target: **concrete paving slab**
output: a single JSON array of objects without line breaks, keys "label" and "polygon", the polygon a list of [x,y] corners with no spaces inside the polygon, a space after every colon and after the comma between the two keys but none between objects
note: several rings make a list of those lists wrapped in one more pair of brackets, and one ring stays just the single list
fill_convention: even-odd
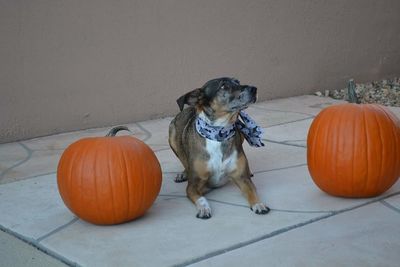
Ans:
[{"label": "concrete paving slab", "polygon": [[287,144],[298,144],[300,143],[306,145],[308,130],[313,120],[314,119],[303,119],[303,120],[291,122],[280,125],[272,126],[265,129],[264,139]]},{"label": "concrete paving slab", "polygon": [[[41,150],[64,150],[67,146],[76,141],[83,138],[90,137],[98,137],[105,136],[108,132],[113,126],[108,126],[110,127],[105,127],[89,129],[80,131],[76,131],[64,133],[48,136],[36,138],[28,140],[20,141],[30,149],[34,151]],[[146,137],[147,134],[138,126],[134,123],[130,124],[127,124],[132,133],[126,131],[122,131],[117,134],[119,135],[133,135],[141,139]]]},{"label": "concrete paving slab", "polygon": [[[306,164],[306,135],[312,119],[322,108],[342,101],[313,96],[302,96],[259,103],[246,110],[266,131],[266,147],[255,148],[244,146],[260,197],[274,210],[267,216],[257,216],[250,211],[245,200],[235,185],[229,184],[206,195],[213,209],[213,217],[207,221],[196,219],[194,206],[185,196],[186,183],[173,183],[173,177],[182,170],[181,164],[169,148],[167,139],[170,117],[151,121],[127,124],[134,136],[144,141],[155,151],[163,169],[163,181],[160,194],[154,205],[145,216],[135,221],[122,225],[103,227],[88,224],[76,218],[64,205],[58,194],[55,172],[59,157],[65,147],[74,141],[87,136],[104,136],[111,127],[92,129],[0,145],[0,228],[22,239],[71,265],[77,263],[86,266],[168,266],[172,265],[185,266],[199,260],[216,259],[209,264],[243,266],[243,262],[226,260],[226,264],[220,263],[218,258],[233,252],[238,253],[244,249],[300,231],[304,228],[341,217],[339,226],[324,225],[326,233],[321,230],[311,230],[310,244],[302,248],[296,237],[290,237],[277,248],[266,251],[253,249],[247,265],[262,263],[272,255],[277,259],[271,266],[277,262],[290,267],[293,263],[285,258],[291,253],[289,244],[293,241],[299,249],[294,254],[296,260],[307,259],[311,251],[322,249],[321,257],[327,255],[328,266],[336,266],[336,261],[326,253],[327,232],[338,233],[339,239],[332,237],[333,251],[341,255],[342,251],[335,247],[351,234],[346,232],[346,224],[351,226],[359,219],[349,210],[362,210],[358,206],[374,207],[371,213],[385,221],[389,228],[398,222],[394,214],[400,214],[399,204],[400,180],[380,198],[366,199],[348,199],[331,197],[318,189],[309,176]],[[370,232],[377,229],[368,224],[363,233],[355,232],[355,240],[380,244],[377,254],[386,256],[380,237]],[[360,258],[369,248],[355,249],[353,254]],[[309,265],[320,263],[318,258]],[[6,246],[12,241],[4,238]],[[361,235],[372,237],[366,241]],[[367,222],[365,214],[359,216]],[[350,256],[344,252],[344,260]],[[131,134],[122,131],[120,135]],[[393,256],[389,252],[388,259]]]},{"label": "concrete paving slab", "polygon": [[271,110],[261,104],[261,105],[256,104],[251,106],[245,110],[261,127],[265,128],[273,126],[301,120],[314,117],[312,114],[307,114],[287,111]]},{"label": "concrete paving slab", "polygon": [[249,162],[250,169],[253,174],[257,173],[276,169],[280,169],[292,166],[306,164],[306,149],[302,147],[286,145],[282,144],[269,142],[265,142],[265,147],[255,148],[251,147],[246,144],[244,145],[244,149]]},{"label": "concrete paving slab", "polygon": [[19,176],[15,172],[14,168],[22,164],[27,161],[30,157],[30,152],[26,149],[19,143],[15,142],[15,143],[0,144],[0,184],[5,183],[10,177]]},{"label": "concrete paving slab", "polygon": [[[256,173],[268,170],[279,169],[291,166],[306,164],[306,149],[303,147],[286,145],[268,142],[266,142],[266,147],[256,148],[250,147],[246,142],[244,145],[244,149],[249,162],[250,168],[253,173]],[[183,166],[172,151],[171,149],[155,152],[161,164],[164,173],[179,173],[183,171]]]},{"label": "concrete paving slab", "polygon": [[18,162],[23,161],[27,156],[27,152],[20,144],[16,143],[8,143],[4,144],[0,144],[0,170],[1,172],[10,167]]},{"label": "concrete paving slab", "polygon": [[[388,204],[387,206],[391,207],[391,208],[400,212],[400,195],[396,195],[398,196],[395,196],[388,198],[383,201],[387,202],[383,204]],[[400,180],[399,182],[398,180],[397,185],[400,184]]]},{"label": "concrete paving slab", "polygon": [[399,118],[400,118],[400,107],[387,107]]},{"label": "concrete paving slab", "polygon": [[45,235],[61,226],[66,224],[75,218],[66,208],[59,195],[56,183],[56,176],[54,174],[44,176],[17,182],[0,185],[0,225],[5,228],[31,239],[38,240]]},{"label": "concrete paving slab", "polygon": [[168,132],[169,124],[173,117],[167,117],[165,118],[135,123],[140,127],[141,131],[142,129],[146,134],[146,138],[142,139],[154,152],[158,152],[170,149],[168,141]]},{"label": "concrete paving slab", "polygon": [[395,267],[399,266],[400,231],[399,233],[400,214],[386,208],[378,202],[370,205],[322,219],[277,235],[266,238],[255,243],[190,265],[194,267],[207,266],[280,266],[316,267],[325,266],[367,266],[374,267],[378,266]]},{"label": "concrete paving slab", "polygon": [[278,99],[258,103],[255,105],[263,107],[269,110],[274,110],[295,112],[302,113],[308,115],[316,115],[324,108],[333,104],[346,103],[346,101],[338,100],[333,99],[328,97],[321,97],[310,95],[305,95],[301,96]]},{"label": "concrete paving slab", "polygon": [[172,117],[167,117],[167,118],[145,121],[136,123],[138,124],[141,129],[147,133],[147,138],[144,140],[147,144],[152,145],[168,145],[168,132],[169,124],[172,119]]},{"label": "concrete paving slab", "polygon": [[[24,141],[6,144],[0,144],[0,184],[22,180],[55,172],[60,157],[65,148],[72,143],[82,138],[90,137],[105,136],[112,127],[98,128],[59,134],[50,136],[36,138]],[[147,139],[147,133],[135,123],[127,125],[132,132],[122,131],[117,135],[132,135],[140,139]]]},{"label": "concrete paving slab", "polygon": [[64,150],[39,150],[35,151],[31,151],[26,161],[21,164],[12,168],[2,179],[2,183],[6,183],[18,181],[55,172],[57,168],[57,165],[63,151]]},{"label": "concrete paving slab", "polygon": [[167,150],[162,150],[155,153],[161,165],[163,173],[167,172],[168,173],[172,173],[170,172],[177,173],[183,171],[183,169],[182,165],[171,149],[165,149]]},{"label": "concrete paving slab", "polygon": [[[291,167],[279,170],[256,173],[253,179],[261,199],[273,209],[279,211],[314,213],[319,213],[336,211],[353,207],[372,200],[371,198],[365,199],[357,199],[333,197],[321,191],[313,182],[308,172],[307,166],[300,166],[298,167]],[[245,200],[235,185],[230,184],[211,192],[206,196],[214,200],[235,205],[247,205]],[[392,188],[379,197],[388,196],[400,191],[400,180]]]},{"label": "concrete paving slab", "polygon": [[0,230],[0,267],[63,267],[69,266],[60,261],[42,252],[28,244]]},{"label": "concrete paving slab", "polygon": [[126,224],[114,226],[95,226],[79,220],[68,227],[43,240],[42,244],[51,250],[66,257],[71,260],[85,266],[169,266],[183,263],[192,259],[241,242],[251,240],[261,235],[295,224],[312,219],[318,215],[313,214],[271,213],[267,215],[256,215],[249,208],[232,206],[214,202],[209,203],[213,210],[213,217],[208,220],[200,220],[195,217],[195,207],[186,197],[159,197],[154,205],[145,216],[135,221]]}]

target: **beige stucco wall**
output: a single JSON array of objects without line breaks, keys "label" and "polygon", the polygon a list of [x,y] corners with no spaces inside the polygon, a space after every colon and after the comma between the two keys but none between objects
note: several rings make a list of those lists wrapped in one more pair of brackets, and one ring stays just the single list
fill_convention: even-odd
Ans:
[{"label": "beige stucco wall", "polygon": [[208,79],[220,76],[234,76],[245,82],[257,85],[261,100],[310,93],[317,89],[330,89],[341,88],[349,77],[362,81],[398,76],[400,72],[400,0],[394,0],[306,0],[279,1],[207,0],[200,1],[178,0],[107,1],[103,0],[0,0],[0,143],[66,131],[130,122],[174,114],[178,110],[175,100],[185,92],[201,85]]}]

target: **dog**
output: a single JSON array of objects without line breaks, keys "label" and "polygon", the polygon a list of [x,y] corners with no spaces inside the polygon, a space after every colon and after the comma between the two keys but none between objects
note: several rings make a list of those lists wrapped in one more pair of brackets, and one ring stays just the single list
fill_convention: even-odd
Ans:
[{"label": "dog", "polygon": [[[247,199],[251,210],[258,214],[267,214],[270,210],[264,203],[260,202],[255,186],[251,179],[251,174],[246,156],[243,150],[242,144],[245,137],[236,124],[239,120],[240,112],[251,104],[256,102],[257,96],[257,87],[242,85],[237,79],[224,77],[211,80],[206,83],[200,88],[194,90],[180,97],[177,102],[181,112],[171,121],[169,128],[169,142],[170,146],[183,165],[184,171],[175,178],[175,182],[188,182],[186,193],[188,198],[197,206],[197,218],[206,219],[211,218],[212,213],[210,205],[204,195],[212,189],[222,186],[230,180],[236,184]],[[217,140],[211,140],[206,136],[215,129],[220,130],[215,133],[210,133],[217,135]],[[202,123],[208,125],[208,130],[200,127]],[[190,106],[184,109],[185,104]]]}]

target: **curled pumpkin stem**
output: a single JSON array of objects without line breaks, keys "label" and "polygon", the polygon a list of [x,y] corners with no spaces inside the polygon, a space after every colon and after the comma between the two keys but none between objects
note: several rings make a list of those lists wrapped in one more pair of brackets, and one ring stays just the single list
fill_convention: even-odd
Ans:
[{"label": "curled pumpkin stem", "polygon": [[113,127],[106,136],[107,137],[112,137],[116,135],[119,131],[124,130],[131,132],[126,126],[115,126],[117,127]]},{"label": "curled pumpkin stem", "polygon": [[348,82],[347,93],[349,102],[351,103],[355,103],[360,104],[361,102],[357,96],[355,89],[356,87],[354,80],[355,79],[350,79]]}]

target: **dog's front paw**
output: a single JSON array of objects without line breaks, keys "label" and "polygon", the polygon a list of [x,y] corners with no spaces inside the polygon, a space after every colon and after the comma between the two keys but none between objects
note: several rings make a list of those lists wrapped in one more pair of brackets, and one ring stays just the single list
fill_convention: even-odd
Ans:
[{"label": "dog's front paw", "polygon": [[258,203],[254,204],[251,208],[251,210],[257,214],[262,215],[269,213],[270,209],[263,203]]},{"label": "dog's front paw", "polygon": [[211,209],[209,208],[202,208],[200,209],[199,209],[197,214],[196,217],[202,219],[207,219],[211,218]]},{"label": "dog's front paw", "polygon": [[183,173],[178,173],[174,179],[175,182],[177,183],[181,183],[187,181],[188,178],[187,177],[186,172],[181,172]]},{"label": "dog's front paw", "polygon": [[211,218],[211,209],[208,203],[208,202],[205,197],[201,197],[196,201],[196,205],[198,212],[196,216],[198,218],[204,219],[208,219]]}]

